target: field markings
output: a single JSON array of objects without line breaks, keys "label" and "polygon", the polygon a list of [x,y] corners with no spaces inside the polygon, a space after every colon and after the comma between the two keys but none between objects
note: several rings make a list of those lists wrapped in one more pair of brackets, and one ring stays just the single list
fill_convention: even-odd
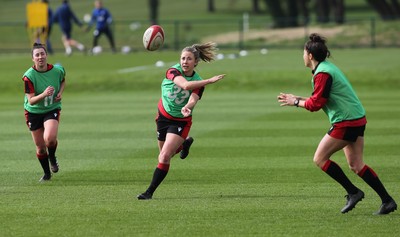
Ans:
[{"label": "field markings", "polygon": [[148,65],[133,67],[121,69],[117,70],[117,72],[121,74],[128,73],[145,70],[152,68],[160,68],[172,65],[177,62],[169,62],[165,63],[161,61],[159,61],[152,65]]}]

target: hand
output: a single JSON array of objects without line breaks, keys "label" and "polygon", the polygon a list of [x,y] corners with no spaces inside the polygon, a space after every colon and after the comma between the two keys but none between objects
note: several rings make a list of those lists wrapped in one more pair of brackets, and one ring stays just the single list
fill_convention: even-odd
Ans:
[{"label": "hand", "polygon": [[60,94],[59,92],[55,98],[56,103],[57,102],[61,101],[62,96],[61,92]]},{"label": "hand", "polygon": [[278,98],[278,102],[281,103],[280,106],[293,106],[295,101],[297,98],[298,97],[292,94],[282,93],[281,93],[276,97]]},{"label": "hand", "polygon": [[183,107],[181,110],[181,112],[184,117],[187,117],[191,115],[191,109],[187,108],[188,107]]},{"label": "hand", "polygon": [[54,93],[54,89],[55,91],[54,87],[50,86],[48,86],[43,93],[46,97],[48,96],[52,96]]},{"label": "hand", "polygon": [[219,74],[221,75],[217,75],[207,80],[211,83],[209,84],[211,84],[216,82],[224,78],[226,74]]}]

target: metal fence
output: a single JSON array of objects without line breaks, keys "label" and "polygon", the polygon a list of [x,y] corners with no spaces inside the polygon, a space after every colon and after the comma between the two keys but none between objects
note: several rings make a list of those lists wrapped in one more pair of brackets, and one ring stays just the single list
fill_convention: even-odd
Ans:
[{"label": "metal fence", "polygon": [[[400,47],[400,21],[383,21],[375,18],[361,19],[348,19],[343,25],[331,24],[312,24],[300,27],[292,28],[274,29],[270,27],[271,22],[256,20],[251,21],[244,19],[219,20],[207,19],[209,20],[168,21],[160,23],[165,31],[165,39],[164,50],[178,50],[187,45],[200,42],[213,41],[218,42],[219,48],[234,49],[287,48],[297,48],[302,46],[309,33],[317,32],[327,37],[330,47],[352,48],[387,47]],[[2,22],[0,26],[1,39],[0,53],[25,52],[31,48],[31,43],[24,22]],[[117,21],[113,26],[117,47],[139,51],[144,50],[142,43],[143,33],[148,26],[147,22],[141,21]],[[75,26],[72,34],[75,39],[83,43],[90,49],[92,43],[92,34],[83,32],[81,28]],[[58,25],[54,25],[50,37],[55,52],[63,52],[63,46],[61,42],[61,34]],[[100,39],[99,43],[105,51],[109,50],[109,45],[105,36]]]}]

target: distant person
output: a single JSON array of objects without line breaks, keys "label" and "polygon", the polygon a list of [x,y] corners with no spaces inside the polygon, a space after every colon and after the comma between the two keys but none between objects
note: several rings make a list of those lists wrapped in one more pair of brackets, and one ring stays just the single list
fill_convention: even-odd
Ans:
[{"label": "distant person", "polygon": [[95,8],[92,13],[91,21],[90,21],[87,29],[85,30],[87,31],[90,29],[92,25],[96,23],[96,28],[93,33],[94,38],[93,39],[93,45],[92,50],[98,45],[98,41],[99,37],[103,34],[105,34],[110,44],[112,52],[115,53],[116,49],[113,34],[111,28],[112,20],[113,22],[112,17],[108,9],[104,8],[101,0],[97,0],[94,2]]},{"label": "distant person", "polygon": [[26,123],[32,135],[33,141],[36,146],[36,155],[42,167],[44,174],[39,181],[47,181],[51,179],[51,171],[56,174],[59,170],[59,166],[55,155],[58,143],[57,138],[60,115],[61,107],[61,100],[65,85],[65,71],[63,67],[59,65],[47,64],[47,51],[43,44],[34,43],[32,51],[32,60],[34,65],[25,72],[23,76],[23,80],[25,85],[25,95],[24,104]]},{"label": "distant person", "polygon": [[[48,0],[42,0],[42,3],[46,4],[47,8],[47,18],[48,16],[47,26],[45,26],[41,28],[35,30],[35,43],[39,43],[38,44],[42,43],[46,43],[47,52],[50,54],[53,54],[53,51],[52,46],[50,40],[50,36],[53,20],[53,13],[49,5]],[[46,42],[42,42],[44,38]],[[28,27],[28,22],[27,25]]]},{"label": "distant person", "polygon": [[201,98],[206,85],[214,83],[224,78],[224,74],[211,77],[212,78],[203,80],[199,74],[194,69],[201,60],[208,62],[212,61],[215,57],[216,45],[212,43],[196,44],[183,49],[180,56],[180,62],[168,69],[161,86],[161,98],[158,104],[158,115],[156,119],[159,152],[158,159],[158,164],[154,172],[152,180],[147,190],[136,197],[140,200],[145,200],[152,199],[153,194],[157,188],[165,178],[169,170],[171,160],[174,155],[180,152],[180,158],[184,159],[188,156],[190,148],[194,140],[193,138],[188,136],[192,123],[192,113],[195,106]]},{"label": "distant person", "polygon": [[311,68],[313,76],[312,80],[313,92],[311,97],[303,97],[285,93],[278,94],[278,100],[282,106],[292,106],[304,108],[310,111],[317,111],[321,109],[326,113],[332,126],[320,142],[314,155],[314,159],[315,164],[336,181],[348,192],[346,196],[347,202],[341,212],[346,213],[352,210],[356,205],[360,201],[364,198],[364,192],[362,191],[351,182],[338,164],[331,160],[331,156],[338,151],[343,150],[350,169],[360,177],[380,196],[382,203],[379,210],[374,214],[389,214],[397,209],[397,204],[387,191],[374,170],[365,164],[363,160],[364,138],[364,133],[367,121],[364,108],[348,80],[341,70],[325,58],[330,57],[330,52],[325,44],[326,39],[317,34],[311,34],[304,47],[303,59],[306,67]]},{"label": "distant person", "polygon": [[59,24],[63,35],[62,38],[63,43],[65,48],[66,55],[70,56],[72,53],[72,46],[75,47],[81,51],[85,51],[85,46],[72,38],[71,31],[72,33],[72,21],[76,23],[78,26],[82,27],[83,25],[81,21],[76,17],[69,5],[69,4],[68,0],[63,0],[61,6],[57,9],[53,18],[53,22]]}]

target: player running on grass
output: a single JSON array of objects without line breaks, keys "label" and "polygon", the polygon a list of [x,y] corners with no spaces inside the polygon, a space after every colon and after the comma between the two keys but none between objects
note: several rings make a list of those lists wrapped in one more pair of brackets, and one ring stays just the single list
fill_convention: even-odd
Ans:
[{"label": "player running on grass", "polygon": [[329,158],[336,152],[343,149],[345,155],[350,168],[353,171],[365,181],[369,186],[375,190],[382,200],[382,204],[379,210],[374,214],[387,214],[396,210],[397,205],[393,198],[389,195],[379,178],[372,168],[366,165],[363,160],[364,132],[367,121],[365,115],[365,111],[360,101],[350,83],[340,69],[326,59],[330,56],[330,52],[325,44],[326,40],[318,34],[311,34],[304,47],[303,59],[306,67],[312,69],[313,76],[312,81],[313,91],[312,96],[307,98],[284,93],[278,94],[278,100],[282,106],[291,106],[302,107],[310,111],[317,111],[322,108],[327,115],[332,126],[320,142],[314,156],[314,163],[341,185],[349,193],[346,195],[347,203],[340,212],[346,213],[354,208],[358,202],[364,198],[364,193],[351,182],[342,170],[339,165]]},{"label": "player running on grass", "polygon": [[193,138],[188,136],[192,123],[192,112],[195,106],[202,96],[205,86],[216,82],[224,78],[224,74],[219,75],[203,80],[200,76],[194,69],[199,63],[200,59],[208,63],[213,60],[217,49],[215,43],[207,43],[205,44],[196,44],[192,46],[184,48],[181,53],[180,62],[167,70],[165,79],[162,81],[161,90],[161,98],[158,104],[158,114],[156,119],[159,151],[158,160],[158,164],[154,172],[152,180],[147,190],[136,197],[140,200],[144,200],[151,199],[155,191],[166,176],[169,170],[171,157],[180,152],[180,158],[185,159],[189,153],[189,149],[193,142]]},{"label": "player running on grass", "polygon": [[[61,100],[65,85],[65,71],[63,67],[59,65],[47,64],[47,52],[44,45],[36,43],[33,46],[32,55],[33,67],[29,68],[23,75],[23,80],[25,84],[25,100],[24,104],[26,123],[31,132],[33,140],[36,146],[36,151],[37,157],[44,171],[44,175],[39,181],[46,181],[51,179],[51,171],[54,173],[58,172],[59,168],[55,154],[57,147],[57,138],[61,105]],[[51,165],[51,170],[50,172],[49,160]]]}]

